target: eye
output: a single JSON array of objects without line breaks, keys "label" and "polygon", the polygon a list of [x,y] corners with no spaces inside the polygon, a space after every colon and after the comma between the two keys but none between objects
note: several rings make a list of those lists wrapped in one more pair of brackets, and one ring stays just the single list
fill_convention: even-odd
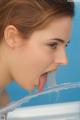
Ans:
[{"label": "eye", "polygon": [[58,43],[56,41],[55,43],[51,43],[47,45],[52,49],[57,49],[58,45]]}]

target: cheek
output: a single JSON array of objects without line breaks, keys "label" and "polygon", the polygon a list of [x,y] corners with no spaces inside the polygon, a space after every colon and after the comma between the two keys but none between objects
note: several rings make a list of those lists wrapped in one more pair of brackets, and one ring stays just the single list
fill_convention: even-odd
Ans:
[{"label": "cheek", "polygon": [[44,72],[47,67],[52,63],[53,57],[49,54],[46,53],[42,51],[38,52],[40,51],[35,52],[34,50],[34,56],[32,56],[31,61],[32,59],[33,67],[36,71],[37,73],[39,70],[40,73]]},{"label": "cheek", "polygon": [[44,46],[36,42],[35,44],[31,43],[27,46],[26,46],[24,58],[25,59],[27,60],[24,62],[24,66],[25,66],[25,62],[27,62],[28,66],[28,69],[29,67],[31,71],[35,73],[33,74],[37,74],[39,70],[40,74],[41,73],[52,63],[53,57],[53,53],[48,52]]},{"label": "cheek", "polygon": [[52,61],[52,55],[51,55],[43,50],[39,49],[30,49],[32,48],[28,49],[26,51],[26,49],[23,51],[17,53],[19,54],[15,54],[13,62],[15,64],[12,64],[13,72],[14,79],[19,83],[17,84],[19,84],[24,88],[29,88],[27,89],[32,88],[33,88],[34,81],[36,83],[35,81],[38,80],[38,79],[43,72],[46,72],[44,71],[48,68]]},{"label": "cheek", "polygon": [[19,78],[24,79],[22,78],[27,79],[31,79],[33,78],[34,80],[35,76],[37,76],[44,72],[49,66],[52,62],[53,57],[52,54],[51,54],[47,52],[45,51],[47,50],[41,49],[38,47],[37,48],[32,46],[31,47],[27,47],[23,50],[20,51],[16,54],[15,52],[12,62],[13,60],[13,63],[11,65],[13,69],[13,73],[15,77],[16,74],[17,78],[21,79]]}]

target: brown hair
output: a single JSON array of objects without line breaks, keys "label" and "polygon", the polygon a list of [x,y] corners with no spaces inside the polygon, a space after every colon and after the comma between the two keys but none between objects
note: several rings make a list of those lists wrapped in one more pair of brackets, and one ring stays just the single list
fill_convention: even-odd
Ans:
[{"label": "brown hair", "polygon": [[4,32],[5,27],[9,25],[14,25],[18,30],[23,37],[29,37],[35,30],[40,29],[44,26],[51,20],[52,20],[57,17],[64,16],[69,16],[73,17],[74,15],[74,3],[72,2],[67,2],[67,0],[0,0],[0,38],[3,38]]}]

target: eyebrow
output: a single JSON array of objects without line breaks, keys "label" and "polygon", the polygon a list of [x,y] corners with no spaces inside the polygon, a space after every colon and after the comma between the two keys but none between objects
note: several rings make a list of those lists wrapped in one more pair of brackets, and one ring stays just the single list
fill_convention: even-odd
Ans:
[{"label": "eyebrow", "polygon": [[[65,43],[65,40],[59,38],[56,38],[52,39],[48,39],[51,40],[56,40],[62,43]],[[70,43],[70,40],[68,40],[67,43]]]}]

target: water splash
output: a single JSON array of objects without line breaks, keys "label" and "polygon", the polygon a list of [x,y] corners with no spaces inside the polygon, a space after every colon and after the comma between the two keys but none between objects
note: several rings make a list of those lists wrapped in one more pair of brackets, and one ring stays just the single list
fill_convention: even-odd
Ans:
[{"label": "water splash", "polygon": [[0,111],[0,114],[6,113],[11,111],[22,105],[23,103],[28,102],[32,99],[41,95],[50,94],[48,93],[57,92],[63,90],[65,90],[73,88],[80,88],[80,82],[74,82],[72,83],[65,83],[54,86],[54,88],[52,87],[53,88],[48,88],[48,89],[41,92],[39,92],[35,94],[27,96],[17,101],[10,104],[4,108],[3,107]]}]

